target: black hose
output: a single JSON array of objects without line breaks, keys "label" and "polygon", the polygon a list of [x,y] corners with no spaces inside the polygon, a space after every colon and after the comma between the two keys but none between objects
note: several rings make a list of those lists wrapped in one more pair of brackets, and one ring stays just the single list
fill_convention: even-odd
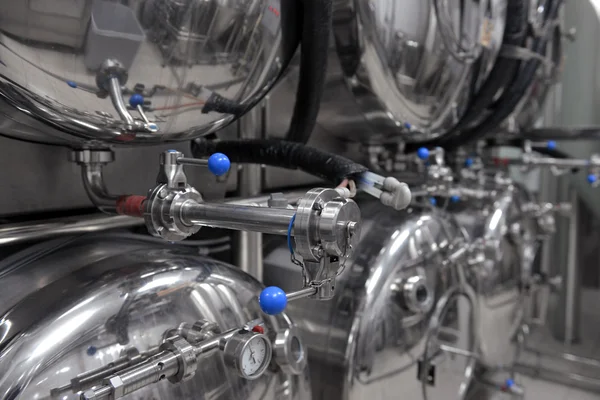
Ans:
[{"label": "black hose", "polygon": [[[506,57],[500,54],[484,83],[476,94],[470,101],[467,109],[456,126],[444,137],[425,143],[407,145],[407,152],[416,151],[418,147],[438,147],[451,148],[455,142],[462,142],[461,132],[478,120],[481,116],[494,101],[497,95],[512,82],[520,64],[519,60]],[[503,37],[503,45],[523,46],[527,37],[527,21],[528,8],[524,0],[509,0],[507,4],[505,29]]]},{"label": "black hose", "polygon": [[[301,44],[299,80],[295,98],[295,105],[287,135],[286,140],[307,144],[316,123],[325,84],[329,46],[329,41],[332,30],[332,22],[333,0],[286,0],[281,2],[281,25],[287,33],[283,39],[283,58],[285,63],[283,71],[291,59],[300,41]],[[254,107],[256,103],[245,105],[212,92],[202,109],[202,113],[217,112],[241,116],[250,108]],[[301,26],[302,30],[301,36],[296,34]],[[266,95],[266,90],[260,98]]]},{"label": "black hose", "polygon": [[289,129],[285,140],[302,143],[307,143],[316,124],[318,114],[325,84],[329,46],[329,41],[332,30],[332,20],[333,0],[303,0],[303,25],[301,43],[301,55],[299,77],[294,109]]},{"label": "black hose", "polygon": [[[291,0],[284,0],[280,2],[279,11],[279,17],[281,29],[281,72],[279,78],[284,74],[296,51],[299,45],[302,34],[301,30],[303,25],[301,1]],[[253,107],[264,98],[268,91],[264,89],[253,103],[244,105],[235,100],[223,96],[215,92],[212,93],[206,101],[202,109],[202,113],[216,112],[233,115],[239,117]],[[204,88],[209,89],[209,87]]]},{"label": "black hose", "polygon": [[[454,148],[467,142],[479,139],[494,129],[508,117],[518,105],[525,94],[530,84],[542,62],[539,59],[535,58],[526,62],[524,66],[513,83],[503,94],[492,113],[483,123],[472,129],[463,132],[457,140],[452,141],[449,145],[450,148]],[[548,28],[549,23],[558,17],[558,13],[562,0],[550,0],[549,9],[544,26]],[[536,53],[543,54],[550,36],[546,36],[535,39],[532,50]]]},{"label": "black hose", "polygon": [[[538,69],[541,64],[541,60],[534,58],[524,63],[514,78],[512,82],[505,90],[499,100],[497,100],[491,114],[482,122],[473,128],[465,129],[448,138],[443,138],[426,143],[419,144],[418,147],[425,146],[439,146],[448,150],[452,150],[469,142],[480,139],[494,129],[510,115],[526,93],[528,88]],[[546,16],[544,25],[547,29],[550,22],[556,19],[562,0],[550,0],[548,6],[549,11]],[[543,54],[549,39],[549,35],[535,39],[532,47],[532,51],[539,54]],[[516,28],[517,24],[508,24],[507,20],[507,27],[510,27],[512,33],[516,33]],[[407,152],[414,151],[418,145],[407,148]]]},{"label": "black hose", "polygon": [[346,158],[298,143],[272,139],[255,139],[223,141],[210,141],[202,139],[192,142],[191,150],[194,157],[201,158],[218,152],[226,154],[233,163],[263,164],[271,166],[292,169],[298,169],[337,185],[344,179],[356,176],[368,170],[367,168]]}]

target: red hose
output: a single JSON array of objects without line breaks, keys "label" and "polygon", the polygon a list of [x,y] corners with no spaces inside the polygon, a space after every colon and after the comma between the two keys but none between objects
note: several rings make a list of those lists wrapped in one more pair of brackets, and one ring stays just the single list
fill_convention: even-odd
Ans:
[{"label": "red hose", "polygon": [[147,197],[136,195],[125,195],[120,197],[119,197],[116,203],[116,207],[117,213],[121,215],[125,215],[135,217],[143,217],[144,213],[144,203]]}]

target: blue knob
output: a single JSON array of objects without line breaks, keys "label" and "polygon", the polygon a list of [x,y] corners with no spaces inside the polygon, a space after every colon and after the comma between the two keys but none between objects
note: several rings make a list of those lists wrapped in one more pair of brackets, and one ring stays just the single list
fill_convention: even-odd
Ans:
[{"label": "blue knob", "polygon": [[140,106],[144,104],[144,97],[140,94],[136,93],[130,96],[129,103],[133,108],[137,108],[137,106]]},{"label": "blue knob", "polygon": [[88,356],[92,356],[97,352],[97,348],[96,347],[92,345],[87,348],[86,353]]},{"label": "blue knob", "polygon": [[287,297],[285,293],[281,288],[275,286],[271,286],[264,289],[261,293],[259,297],[259,304],[261,308],[264,313],[270,315],[274,315],[279,314],[284,311],[287,305]]},{"label": "blue knob", "polygon": [[592,184],[596,182],[597,180],[597,176],[594,174],[589,174],[587,177],[587,179],[588,183]]},{"label": "blue knob", "polygon": [[432,196],[429,200],[431,205],[436,206],[437,204],[437,202],[435,198],[433,197]]},{"label": "blue knob", "polygon": [[78,86],[76,82],[72,81],[66,81],[67,84],[72,88],[77,88]]},{"label": "blue knob", "polygon": [[557,147],[557,145],[555,141],[548,141],[547,144],[547,149],[551,150],[555,150]]},{"label": "blue knob", "polygon": [[408,122],[406,122],[403,124],[405,129],[410,130],[412,127],[412,125]]},{"label": "blue knob", "polygon": [[209,157],[208,162],[208,167],[210,172],[217,176],[221,176],[225,174],[229,171],[231,164],[229,158],[225,154],[221,153],[215,153]]},{"label": "blue knob", "polygon": [[465,167],[469,168],[470,167],[473,165],[474,161],[472,158],[466,158],[464,163]]},{"label": "blue knob", "polygon": [[417,157],[422,160],[427,160],[429,157],[429,150],[426,148],[422,147],[417,150]]},{"label": "blue knob", "polygon": [[506,380],[505,385],[508,388],[512,388],[510,387],[514,386],[514,381],[510,378]]},{"label": "blue knob", "polygon": [[451,196],[450,200],[452,203],[456,203],[460,201],[460,197],[458,195],[455,195]]}]

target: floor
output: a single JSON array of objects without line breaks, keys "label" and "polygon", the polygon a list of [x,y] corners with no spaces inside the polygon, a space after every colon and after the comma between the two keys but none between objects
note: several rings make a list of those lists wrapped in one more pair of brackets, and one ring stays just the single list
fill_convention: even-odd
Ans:
[{"label": "floor", "polygon": [[[542,349],[552,352],[565,352],[590,359],[590,365],[578,364],[532,353],[524,354],[521,359],[526,364],[534,366],[542,366],[559,371],[565,375],[569,373],[585,376],[600,381],[600,315],[597,308],[600,298],[600,291],[584,290],[582,296],[581,334],[581,339],[578,344],[570,346],[564,346],[553,338],[548,328],[535,330],[527,343],[533,349]],[[529,376],[519,375],[516,381],[524,387],[525,391],[524,400],[600,400],[600,392],[584,391],[576,388],[545,380],[537,379]],[[510,396],[503,394],[497,394],[491,399],[496,400],[510,399]]]}]

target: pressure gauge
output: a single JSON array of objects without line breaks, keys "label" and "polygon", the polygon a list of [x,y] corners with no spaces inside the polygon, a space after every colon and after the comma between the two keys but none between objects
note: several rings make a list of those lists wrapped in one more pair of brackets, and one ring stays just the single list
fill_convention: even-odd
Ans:
[{"label": "pressure gauge", "polygon": [[234,369],[240,376],[246,379],[251,380],[259,378],[264,372],[270,363],[272,355],[272,348],[271,343],[267,336],[263,334],[245,330],[239,330],[227,341],[224,347],[224,360],[227,366]]}]

